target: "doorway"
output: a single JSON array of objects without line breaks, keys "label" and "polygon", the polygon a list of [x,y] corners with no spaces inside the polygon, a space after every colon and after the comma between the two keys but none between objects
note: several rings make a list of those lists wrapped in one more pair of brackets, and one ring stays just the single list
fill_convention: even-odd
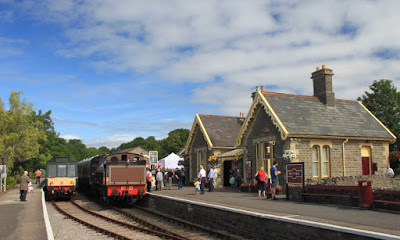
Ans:
[{"label": "doorway", "polygon": [[231,175],[232,165],[233,161],[231,160],[229,161],[224,161],[223,166],[224,176],[223,181],[223,185],[224,187],[229,186],[230,186],[229,180]]},{"label": "doorway", "polygon": [[372,174],[371,161],[371,148],[369,147],[362,147],[361,149],[362,171],[362,175],[370,175]]}]

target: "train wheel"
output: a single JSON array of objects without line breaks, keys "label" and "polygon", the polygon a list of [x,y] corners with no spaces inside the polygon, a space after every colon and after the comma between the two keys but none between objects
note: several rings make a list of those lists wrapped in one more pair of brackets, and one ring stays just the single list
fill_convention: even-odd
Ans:
[{"label": "train wheel", "polygon": [[51,201],[52,200],[50,195],[46,190],[45,195],[45,201]]}]

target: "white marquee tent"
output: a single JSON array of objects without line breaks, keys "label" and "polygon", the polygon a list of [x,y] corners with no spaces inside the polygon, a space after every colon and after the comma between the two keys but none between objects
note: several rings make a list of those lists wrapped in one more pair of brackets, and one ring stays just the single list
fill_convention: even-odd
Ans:
[{"label": "white marquee tent", "polygon": [[171,153],[171,154],[164,158],[159,160],[158,162],[162,164],[160,167],[163,168],[167,168],[174,169],[178,168],[180,169],[184,166],[178,165],[179,161],[183,161],[184,159],[180,157],[176,154],[175,153]]}]

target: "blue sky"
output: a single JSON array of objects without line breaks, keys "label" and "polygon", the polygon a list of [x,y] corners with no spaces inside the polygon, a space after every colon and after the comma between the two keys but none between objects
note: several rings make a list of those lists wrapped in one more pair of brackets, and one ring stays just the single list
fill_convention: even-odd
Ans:
[{"label": "blue sky", "polygon": [[312,95],[312,82],[309,77],[318,65],[326,64],[334,71],[333,86],[336,98],[354,100],[368,90],[373,80],[390,79],[399,87],[400,33],[397,29],[400,22],[400,1],[203,1],[199,2],[177,1],[64,1],[43,0],[39,1],[23,1],[0,0],[0,98],[6,103],[12,90],[18,91],[23,90],[27,100],[34,103],[36,110],[51,111],[57,133],[66,139],[79,138],[89,147],[116,147],[139,136],[145,137],[154,136],[158,139],[165,138],[170,131],[179,128],[191,128],[196,113],[236,116],[241,112],[247,113],[251,103],[251,94],[257,86],[264,85],[270,91],[308,95]]}]

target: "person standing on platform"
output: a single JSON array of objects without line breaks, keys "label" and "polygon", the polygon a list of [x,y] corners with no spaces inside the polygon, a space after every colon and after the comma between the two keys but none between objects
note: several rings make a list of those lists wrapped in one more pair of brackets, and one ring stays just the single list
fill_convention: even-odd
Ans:
[{"label": "person standing on platform", "polygon": [[266,180],[267,178],[267,174],[264,170],[264,167],[261,167],[259,171],[255,174],[256,180],[258,175],[258,189],[259,187],[258,194],[259,198],[261,198],[261,193],[265,199],[266,198],[265,187]]},{"label": "person standing on platform", "polygon": [[278,177],[279,174],[281,174],[281,171],[278,171],[277,168],[278,164],[276,160],[275,162],[274,160],[273,165],[270,170],[271,178],[272,182],[271,184],[271,188],[272,200],[277,200],[276,196],[276,190],[279,184]]},{"label": "person standing on platform", "polygon": [[178,182],[178,190],[182,189],[182,179],[181,172],[179,168],[176,168],[175,175],[176,178]]},{"label": "person standing on platform", "polygon": [[218,168],[217,170],[215,166],[213,167],[214,173],[214,180],[213,178],[214,187],[213,185],[214,191],[217,186],[218,174]]},{"label": "person standing on platform", "polygon": [[206,172],[203,166],[204,165],[200,165],[200,170],[198,174],[198,179],[199,179],[201,184],[200,185],[201,194],[204,194],[205,186],[206,176]]},{"label": "person standing on platform", "polygon": [[212,165],[210,165],[209,170],[208,176],[209,188],[209,192],[215,191],[214,190],[214,181],[213,183],[214,175],[214,170]]},{"label": "person standing on platform", "polygon": [[157,184],[157,190],[161,191],[162,190],[163,180],[163,175],[159,167],[157,170],[156,178]]},{"label": "person standing on platform", "polygon": [[171,190],[172,188],[172,179],[174,174],[171,169],[168,169],[168,190]]},{"label": "person standing on platform", "polygon": [[390,166],[391,165],[387,165],[387,169],[385,175],[386,173],[386,176],[393,178],[395,174],[393,170]]},{"label": "person standing on platform", "polygon": [[39,184],[40,185],[41,172],[38,168],[35,172],[36,180],[36,184]]},{"label": "person standing on platform", "polygon": [[29,177],[28,176],[28,172],[26,171],[24,171],[24,175],[20,177],[19,181],[20,183],[20,201],[26,201],[26,197],[28,189],[28,185],[31,181]]},{"label": "person standing on platform", "polygon": [[186,177],[185,174],[186,176],[186,172],[183,166],[181,169],[182,184],[185,185],[186,184],[185,179],[186,181]]},{"label": "person standing on platform", "polygon": [[147,192],[150,192],[151,191],[152,179],[153,181],[152,176],[152,172],[150,170],[150,166],[146,166],[146,178],[147,188]]}]

